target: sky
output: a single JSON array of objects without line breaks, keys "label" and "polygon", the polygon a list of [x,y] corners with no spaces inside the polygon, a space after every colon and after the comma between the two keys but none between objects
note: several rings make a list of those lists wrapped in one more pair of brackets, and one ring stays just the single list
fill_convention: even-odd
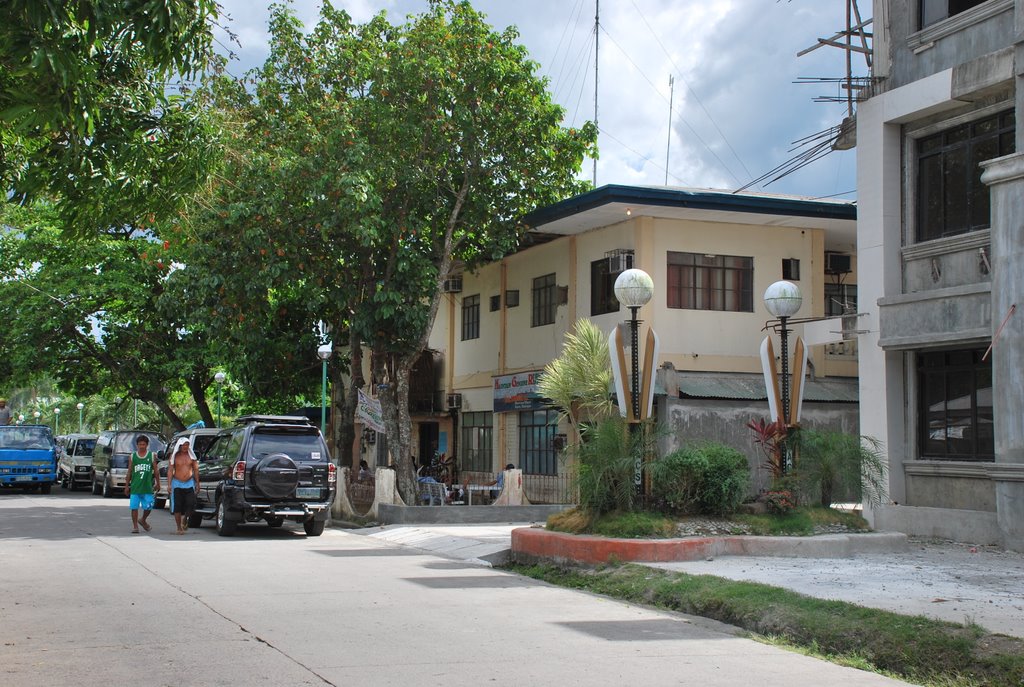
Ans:
[{"label": "sky", "polygon": [[[597,118],[600,132],[596,184],[665,185],[688,187],[737,190],[795,156],[795,142],[839,124],[847,112],[845,104],[814,102],[817,97],[839,95],[837,83],[795,84],[800,78],[835,78],[845,74],[845,51],[825,46],[799,58],[797,53],[845,27],[845,0],[604,0],[600,6]],[[596,0],[477,0],[473,3],[499,31],[513,24],[555,98],[566,110],[566,126],[594,119],[594,33]],[[750,186],[750,191],[855,200],[855,151],[834,152],[775,183]],[[237,45],[221,36],[221,52],[231,49],[239,58],[228,69],[238,75],[262,62],[267,56],[267,11],[262,0],[220,0],[231,20],[224,22],[237,37]],[[427,9],[427,0],[334,0],[333,4],[361,22],[384,10],[393,24]],[[308,28],[317,21],[319,0],[293,0],[294,11]],[[854,74],[865,74],[864,58],[854,53]],[[593,162],[586,160],[580,176],[593,181]],[[870,2],[859,3],[870,13]],[[675,80],[670,96],[669,77]]]}]

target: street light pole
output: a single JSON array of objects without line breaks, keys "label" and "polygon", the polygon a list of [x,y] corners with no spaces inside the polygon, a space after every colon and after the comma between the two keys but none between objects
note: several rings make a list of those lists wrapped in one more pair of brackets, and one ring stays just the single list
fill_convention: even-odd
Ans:
[{"label": "street light pole", "polygon": [[[777,281],[769,286],[764,295],[764,302],[769,312],[779,319],[780,327],[779,331],[781,343],[781,408],[782,422],[788,432],[791,426],[791,406],[788,336],[790,331],[787,327],[788,319],[797,313],[802,304],[802,295],[798,286],[794,283],[787,281]],[[785,437],[781,440],[782,460],[781,470],[787,473],[792,466],[792,458]]]},{"label": "street light pole", "polygon": [[54,428],[54,436],[59,435],[59,427],[60,407],[55,407],[54,410],[55,423]]},{"label": "street light pole", "polygon": [[222,424],[222,388],[226,378],[226,374],[223,372],[217,372],[214,377],[218,391],[218,404],[217,425],[219,428]]},{"label": "street light pole", "polygon": [[[638,334],[640,321],[637,317],[639,309],[649,301],[653,295],[654,286],[651,277],[642,270],[633,268],[623,271],[616,279],[614,286],[614,293],[619,302],[630,309],[631,351],[631,366],[630,385],[631,407],[630,430],[633,445],[641,429],[640,421],[641,409],[639,374],[639,338]],[[634,457],[634,485],[638,496],[643,496],[644,491],[642,470],[643,466],[643,453],[638,451]]]},{"label": "street light pole", "polygon": [[84,429],[83,421],[83,417],[84,403],[80,402],[76,406],[79,412],[79,433],[83,433],[83,427]]},{"label": "street light pole", "polygon": [[318,347],[317,352],[318,357],[322,360],[322,384],[321,407],[321,434],[326,436],[326,409],[327,387],[327,364],[333,352],[333,344],[329,342]]}]

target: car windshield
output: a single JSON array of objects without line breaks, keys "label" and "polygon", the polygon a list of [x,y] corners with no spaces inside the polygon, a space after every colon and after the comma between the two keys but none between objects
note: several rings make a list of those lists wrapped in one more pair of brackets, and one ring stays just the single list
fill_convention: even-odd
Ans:
[{"label": "car windshield", "polygon": [[[129,454],[136,450],[136,438],[141,434],[143,434],[148,437],[150,441],[148,450],[155,453],[164,449],[165,447],[163,442],[158,435],[145,432],[145,433],[126,433],[120,434],[115,437],[113,448],[114,453],[120,453]],[[127,466],[126,461],[122,467]]]},{"label": "car windshield", "polygon": [[76,443],[74,454],[76,456],[91,456],[96,443],[95,439],[84,440],[86,439],[81,439]]},{"label": "car windshield", "polygon": [[326,453],[319,434],[309,433],[255,432],[252,437],[252,455],[256,457],[283,452],[294,460],[303,461],[326,461]]},{"label": "car windshield", "polygon": [[0,431],[0,449],[39,449],[48,450],[54,447],[52,435],[49,429],[44,427],[11,427]]}]

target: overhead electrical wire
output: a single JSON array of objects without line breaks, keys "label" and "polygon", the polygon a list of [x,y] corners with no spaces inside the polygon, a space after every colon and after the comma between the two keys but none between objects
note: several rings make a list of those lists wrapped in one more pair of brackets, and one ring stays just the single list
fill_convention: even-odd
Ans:
[{"label": "overhead electrical wire", "polygon": [[710,114],[697,94],[682,75],[682,71],[673,59],[671,55],[647,20],[643,12],[637,5],[635,0],[631,0],[632,5],[649,31],[672,65],[675,71],[675,76],[681,80],[688,91],[710,122],[729,150],[740,165],[748,178],[752,175],[731,144],[728,138],[718,126],[714,117]]},{"label": "overhead electrical wire", "polygon": [[687,182],[671,172],[667,170],[662,166],[651,158],[637,151],[622,141],[617,138],[605,129],[599,127],[599,131],[606,136],[614,141],[627,150],[671,176],[683,186],[690,186]]},{"label": "overhead electrical wire", "polygon": [[[699,134],[680,113],[676,111],[680,119],[694,137],[718,162],[725,171],[734,179],[737,184],[740,183],[740,179],[726,163],[721,158],[714,150]],[[638,72],[651,86],[666,103],[670,102],[661,91],[636,63],[619,43],[601,26],[604,33]]]}]

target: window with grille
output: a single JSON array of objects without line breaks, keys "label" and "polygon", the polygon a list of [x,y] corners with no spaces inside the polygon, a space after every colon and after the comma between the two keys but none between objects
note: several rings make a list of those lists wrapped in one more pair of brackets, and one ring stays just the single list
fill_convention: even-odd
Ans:
[{"label": "window with grille", "polygon": [[597,315],[611,313],[619,311],[620,305],[614,293],[614,283],[619,273],[611,272],[608,257],[591,262],[591,315]]},{"label": "window with grille", "polygon": [[478,339],[480,335],[480,295],[467,296],[462,298],[462,340]]},{"label": "window with grille", "polygon": [[925,460],[994,461],[993,409],[992,402],[992,373],[990,361],[982,361],[984,349],[918,352],[919,406],[919,456]]},{"label": "window with grille", "polygon": [[846,284],[826,283],[824,291],[825,303],[825,317],[839,316],[850,313],[857,313],[857,286],[854,284]]},{"label": "window with grille", "polygon": [[558,459],[553,440],[557,432],[558,411],[546,410],[523,411],[519,413],[519,466],[525,474],[556,475]]},{"label": "window with grille", "polygon": [[474,471],[489,472],[493,470],[493,447],[492,443],[493,413],[489,412],[463,412],[461,416],[461,438],[460,449],[462,453],[460,464],[460,469],[466,471]]},{"label": "window with grille", "polygon": [[535,327],[554,323],[557,305],[556,294],[556,275],[554,273],[533,279],[532,296],[532,311],[531,326]]},{"label": "window with grille", "polygon": [[1014,152],[1014,112],[1009,111],[957,126],[942,132],[919,139],[916,144],[917,158],[917,198],[916,241],[925,241],[987,228],[990,222],[990,203],[988,186],[981,181],[981,162]]},{"label": "window with grille", "polygon": [[667,304],[669,308],[745,312],[753,312],[753,257],[748,257],[669,252],[667,278]]}]

